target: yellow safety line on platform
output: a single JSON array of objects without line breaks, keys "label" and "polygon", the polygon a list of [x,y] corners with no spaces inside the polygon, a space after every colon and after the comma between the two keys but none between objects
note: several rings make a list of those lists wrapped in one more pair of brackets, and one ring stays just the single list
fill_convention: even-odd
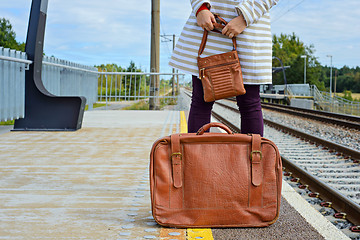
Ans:
[{"label": "yellow safety line on platform", "polygon": [[[204,240],[214,240],[213,237],[211,229],[187,229],[187,240],[196,240],[200,238]],[[187,133],[187,123],[184,110],[183,112],[182,110],[180,113],[180,132],[183,133]]]},{"label": "yellow safety line on platform", "polygon": [[180,133],[187,133],[187,123],[185,113],[184,111],[180,111]]},{"label": "yellow safety line on platform", "polygon": [[187,240],[198,240],[200,238],[204,240],[214,240],[211,229],[187,229]]}]

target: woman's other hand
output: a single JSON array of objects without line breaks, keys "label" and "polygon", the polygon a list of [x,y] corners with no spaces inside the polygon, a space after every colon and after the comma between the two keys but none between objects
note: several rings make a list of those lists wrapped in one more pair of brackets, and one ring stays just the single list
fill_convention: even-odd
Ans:
[{"label": "woman's other hand", "polygon": [[230,38],[236,37],[238,35],[243,32],[247,25],[245,20],[243,16],[239,16],[233,19],[223,28],[222,33]]},{"label": "woman's other hand", "polygon": [[208,10],[203,10],[198,13],[196,19],[197,17],[197,24],[204,29],[208,31],[210,31],[214,29],[213,23],[215,23],[215,18],[213,14]]}]

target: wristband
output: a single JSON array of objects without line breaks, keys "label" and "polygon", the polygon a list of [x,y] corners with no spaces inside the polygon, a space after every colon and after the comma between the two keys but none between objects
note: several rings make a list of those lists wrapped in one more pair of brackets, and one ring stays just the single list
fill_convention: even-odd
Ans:
[{"label": "wristband", "polygon": [[205,10],[209,10],[206,3],[204,3],[198,10],[196,14],[196,17],[200,11]]}]

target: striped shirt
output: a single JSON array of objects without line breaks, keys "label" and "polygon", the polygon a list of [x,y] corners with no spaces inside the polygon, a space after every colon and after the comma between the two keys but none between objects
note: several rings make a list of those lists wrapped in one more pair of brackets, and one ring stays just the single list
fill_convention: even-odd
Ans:
[{"label": "striped shirt", "polygon": [[[211,4],[210,12],[218,14],[228,22],[239,15],[243,15],[247,25],[246,29],[242,33],[237,36],[237,48],[242,69],[244,84],[272,84],[272,41],[269,10],[273,6],[277,4],[278,0],[190,0],[193,10],[188,20],[185,25],[171,57],[169,65],[185,73],[199,76],[197,62],[198,51],[201,41],[203,33],[203,29],[197,25],[196,14],[199,8],[205,3]],[[205,49],[201,57],[205,57],[231,51],[232,49],[232,43],[231,39],[224,35],[214,32],[209,32],[209,34]]]}]

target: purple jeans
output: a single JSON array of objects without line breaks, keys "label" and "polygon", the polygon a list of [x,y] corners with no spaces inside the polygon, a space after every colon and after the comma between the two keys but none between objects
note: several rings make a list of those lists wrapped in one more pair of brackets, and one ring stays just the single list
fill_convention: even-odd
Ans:
[{"label": "purple jeans", "polygon": [[[263,119],[261,107],[260,94],[259,95],[260,85],[245,85],[246,94],[242,95],[236,97],[237,103],[241,116],[241,133],[245,134],[250,133],[259,134],[263,137]],[[214,102],[205,102],[203,98],[203,89],[202,85],[201,80],[194,76],[193,75],[192,81],[193,89],[192,96],[192,100],[190,109],[188,123],[188,132],[190,133],[197,132],[199,128],[206,124],[210,122],[211,117],[211,113]]]}]

